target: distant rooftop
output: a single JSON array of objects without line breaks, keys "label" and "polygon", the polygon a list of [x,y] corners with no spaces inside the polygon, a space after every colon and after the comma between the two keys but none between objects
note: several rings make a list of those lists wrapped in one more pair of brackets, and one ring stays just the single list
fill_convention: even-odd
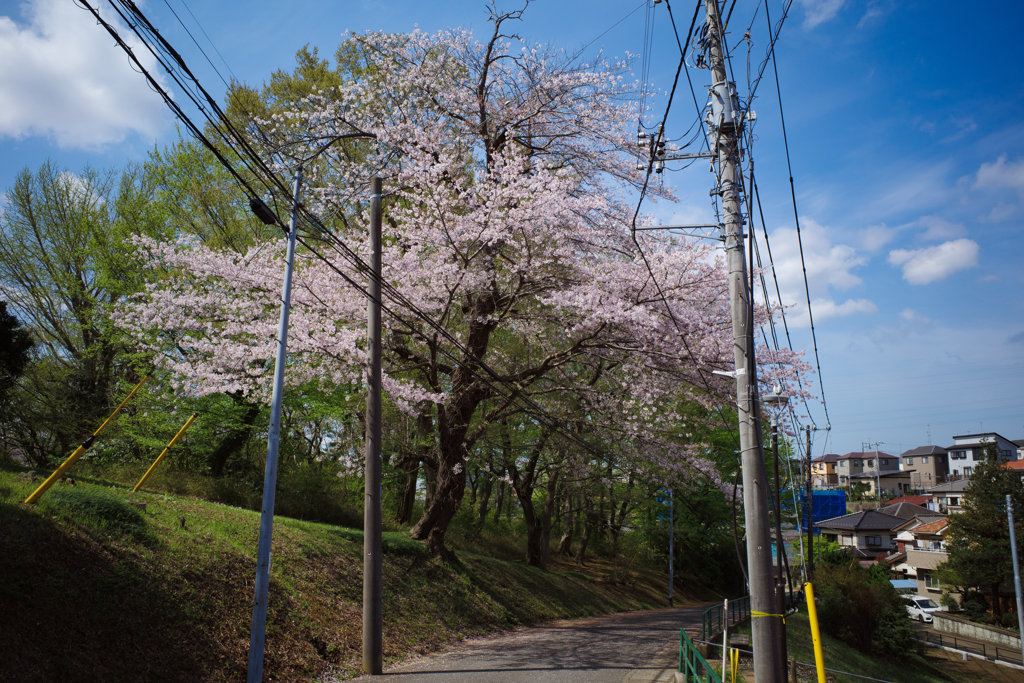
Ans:
[{"label": "distant rooftop", "polygon": [[928,446],[922,446],[906,451],[901,454],[902,457],[907,457],[933,455],[941,455],[947,453],[947,449],[939,446],[930,445]]},{"label": "distant rooftop", "polygon": [[902,524],[907,520],[892,515],[870,510],[865,510],[815,523],[815,527],[854,530],[891,530]]}]

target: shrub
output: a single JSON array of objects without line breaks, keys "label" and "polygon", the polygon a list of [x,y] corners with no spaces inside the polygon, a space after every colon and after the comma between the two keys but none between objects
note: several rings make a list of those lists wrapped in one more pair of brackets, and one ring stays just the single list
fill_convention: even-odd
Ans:
[{"label": "shrub", "polygon": [[819,569],[815,584],[820,625],[823,631],[866,653],[876,649],[888,655],[897,656],[907,652],[913,642],[914,637],[902,599],[888,581],[885,567],[877,567],[866,571],[848,557],[846,564],[841,566],[825,565]]}]

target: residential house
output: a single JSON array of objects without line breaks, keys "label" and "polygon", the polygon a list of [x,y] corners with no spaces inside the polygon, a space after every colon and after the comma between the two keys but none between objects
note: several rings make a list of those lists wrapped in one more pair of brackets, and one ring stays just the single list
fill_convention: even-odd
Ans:
[{"label": "residential house", "polygon": [[947,448],[949,475],[953,477],[969,477],[983,457],[982,452],[985,445],[995,442],[1001,459],[1009,461],[1018,459],[1018,445],[994,432],[989,433],[969,434],[952,437],[955,443]]},{"label": "residential house", "polygon": [[918,594],[932,596],[937,600],[941,593],[942,587],[936,572],[937,567],[948,559],[945,537],[948,521],[946,517],[929,517],[924,515],[910,519],[898,529],[897,540],[899,551],[905,555],[905,559],[892,567],[905,578],[915,580],[918,585]]},{"label": "residential house", "polygon": [[821,489],[828,489],[833,488],[839,484],[838,475],[836,469],[836,463],[840,456],[836,454],[827,454],[814,458],[811,462],[811,466],[812,484],[814,488]]},{"label": "residential house", "polygon": [[962,511],[964,493],[969,483],[968,479],[959,479],[932,487],[930,492],[932,496],[932,509],[939,512],[946,513],[954,513]]},{"label": "residential house", "polygon": [[1024,439],[1016,440],[1012,442],[1017,448],[1017,460],[1024,460]]},{"label": "residential house", "polygon": [[910,484],[913,490],[925,490],[946,481],[948,473],[948,458],[946,449],[938,446],[922,446],[903,452],[900,457],[901,469],[911,475]]},{"label": "residential house", "polygon": [[877,496],[879,488],[881,492],[881,498],[899,495],[911,489],[911,483],[910,473],[898,471],[882,471],[873,470],[850,475],[848,484],[862,483],[866,485],[865,491],[868,496]]},{"label": "residential house", "polygon": [[825,540],[837,543],[841,546],[848,548],[852,556],[866,563],[874,563],[878,558],[889,556],[896,547],[896,534],[894,530],[903,525],[907,520],[872,510],[866,510],[815,523]]},{"label": "residential house", "polygon": [[838,478],[838,485],[844,487],[850,486],[852,476],[862,474],[866,472],[883,474],[889,472],[899,472],[899,460],[896,456],[877,451],[871,452],[853,452],[838,456],[836,470]]}]

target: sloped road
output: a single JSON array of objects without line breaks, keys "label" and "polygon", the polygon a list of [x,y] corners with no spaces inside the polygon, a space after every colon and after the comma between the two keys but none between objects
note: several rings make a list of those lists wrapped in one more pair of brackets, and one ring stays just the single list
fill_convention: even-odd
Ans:
[{"label": "sloped road", "polygon": [[679,629],[686,626],[691,636],[699,627],[701,614],[711,603],[559,622],[465,642],[447,651],[419,659],[388,670],[380,677],[362,677],[356,680],[365,682],[400,683],[646,683],[670,681],[677,664]]}]

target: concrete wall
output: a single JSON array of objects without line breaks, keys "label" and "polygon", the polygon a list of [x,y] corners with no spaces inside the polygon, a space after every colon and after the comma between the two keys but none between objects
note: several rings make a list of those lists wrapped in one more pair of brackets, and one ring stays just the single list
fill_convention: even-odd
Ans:
[{"label": "concrete wall", "polygon": [[975,623],[961,617],[945,612],[936,612],[931,614],[934,620],[933,627],[937,630],[947,633],[989,641],[1019,650],[1021,646],[1020,638],[1017,632],[997,627]]}]

